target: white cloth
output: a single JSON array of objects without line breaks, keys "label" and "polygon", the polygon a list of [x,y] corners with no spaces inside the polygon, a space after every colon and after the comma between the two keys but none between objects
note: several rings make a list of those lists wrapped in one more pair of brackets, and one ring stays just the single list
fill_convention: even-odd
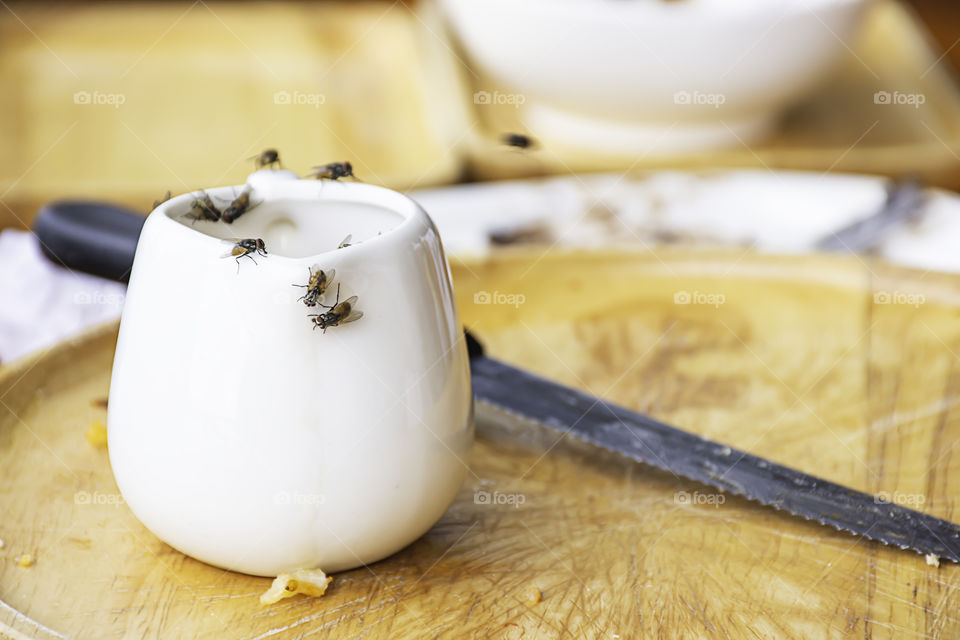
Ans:
[{"label": "white cloth", "polygon": [[88,327],[119,317],[122,307],[125,289],[123,285],[56,266],[44,257],[36,237],[30,232],[7,229],[0,233],[0,362],[7,362],[36,350],[47,348],[65,337],[79,332]]}]

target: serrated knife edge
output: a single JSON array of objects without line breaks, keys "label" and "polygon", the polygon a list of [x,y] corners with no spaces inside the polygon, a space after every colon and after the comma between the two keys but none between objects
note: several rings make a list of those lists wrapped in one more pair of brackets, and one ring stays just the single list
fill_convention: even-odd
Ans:
[{"label": "serrated knife edge", "polygon": [[478,400],[510,415],[532,421],[676,475],[815,522],[899,548],[960,562],[960,527],[950,522],[872,496],[704,438],[481,355],[471,357],[474,392]]}]

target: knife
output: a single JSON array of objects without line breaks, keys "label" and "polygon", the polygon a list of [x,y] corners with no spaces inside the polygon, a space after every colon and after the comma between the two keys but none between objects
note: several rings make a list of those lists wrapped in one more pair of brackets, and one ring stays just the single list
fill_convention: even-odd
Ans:
[{"label": "knife", "polygon": [[[765,459],[666,424],[642,414],[545,379],[486,356],[480,342],[467,331],[466,336],[475,399],[516,418],[531,421],[684,478],[825,525],[896,547],[960,563],[960,526]],[[144,217],[114,206],[91,202],[56,202],[43,207],[36,218],[33,228],[46,254],[63,266],[122,281],[128,272]]]},{"label": "knife", "polygon": [[767,460],[655,420],[647,416],[537,376],[486,356],[480,343],[468,332],[466,336],[470,353],[473,390],[477,399],[516,418],[530,420],[654,467],[720,490],[732,493],[794,515],[893,546],[960,562],[960,529],[957,525]]},{"label": "knife", "polygon": [[891,231],[921,217],[925,200],[925,194],[919,181],[915,179],[904,179],[888,185],[885,202],[878,211],[845,227],[825,235],[815,243],[814,248],[824,251],[851,252],[860,252],[865,253],[873,251],[883,242]]}]

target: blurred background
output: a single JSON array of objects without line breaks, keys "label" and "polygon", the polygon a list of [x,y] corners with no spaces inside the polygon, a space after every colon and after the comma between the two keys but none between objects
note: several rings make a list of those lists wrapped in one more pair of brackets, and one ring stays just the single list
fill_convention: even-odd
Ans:
[{"label": "blurred background", "polygon": [[[0,13],[0,84],[5,112],[0,127],[9,150],[0,157],[0,226],[25,226],[41,202],[68,196],[107,198],[146,210],[161,193],[242,182],[253,165],[246,159],[268,146],[280,149],[285,165],[300,171],[333,160],[350,159],[362,180],[404,189],[466,181],[574,172],[643,170],[662,167],[758,167],[921,175],[934,185],[960,185],[960,102],[952,61],[960,60],[960,12],[954,3],[914,0],[908,5],[891,0],[608,2],[528,2],[520,11],[507,1],[442,0],[437,2],[303,2],[5,3]],[[524,154],[502,148],[498,135],[506,131],[532,134],[541,146]],[[891,94],[891,103],[875,102],[875,92]]]},{"label": "blurred background", "polygon": [[[960,99],[955,66],[960,60],[960,10],[955,3],[926,0],[702,0],[613,2],[609,0],[438,0],[418,2],[136,2],[4,3],[0,9],[0,134],[9,147],[0,157],[0,271],[8,297],[33,286],[20,236],[44,203],[63,198],[104,199],[146,214],[161,195],[242,183],[254,167],[251,157],[268,148],[278,148],[283,166],[304,174],[314,165],[350,160],[359,180],[410,192],[436,218],[453,258],[503,245],[722,244],[761,250],[811,250],[829,234],[880,212],[904,179],[929,190],[907,207],[909,222],[858,247],[909,265],[946,270],[960,269],[953,241],[960,229],[952,190],[960,185]],[[526,136],[520,145],[504,144],[507,132]]]}]

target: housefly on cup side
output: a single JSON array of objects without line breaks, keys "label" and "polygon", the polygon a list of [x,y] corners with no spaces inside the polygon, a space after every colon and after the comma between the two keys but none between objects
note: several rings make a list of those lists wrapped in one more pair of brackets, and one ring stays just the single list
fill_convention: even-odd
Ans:
[{"label": "housefly on cup side", "polygon": [[319,265],[314,265],[309,271],[309,277],[307,285],[291,285],[297,287],[304,287],[308,289],[305,295],[298,299],[298,301],[302,300],[306,306],[311,307],[316,306],[323,294],[335,278],[335,269],[331,269],[326,272],[320,269]]},{"label": "housefly on cup side", "polygon": [[359,297],[353,296],[343,301],[339,301],[340,288],[338,284],[337,299],[333,306],[321,305],[331,310],[317,314],[313,314],[309,316],[314,324],[314,329],[321,328],[325,334],[327,328],[354,321],[360,319],[364,313],[354,308]]}]

